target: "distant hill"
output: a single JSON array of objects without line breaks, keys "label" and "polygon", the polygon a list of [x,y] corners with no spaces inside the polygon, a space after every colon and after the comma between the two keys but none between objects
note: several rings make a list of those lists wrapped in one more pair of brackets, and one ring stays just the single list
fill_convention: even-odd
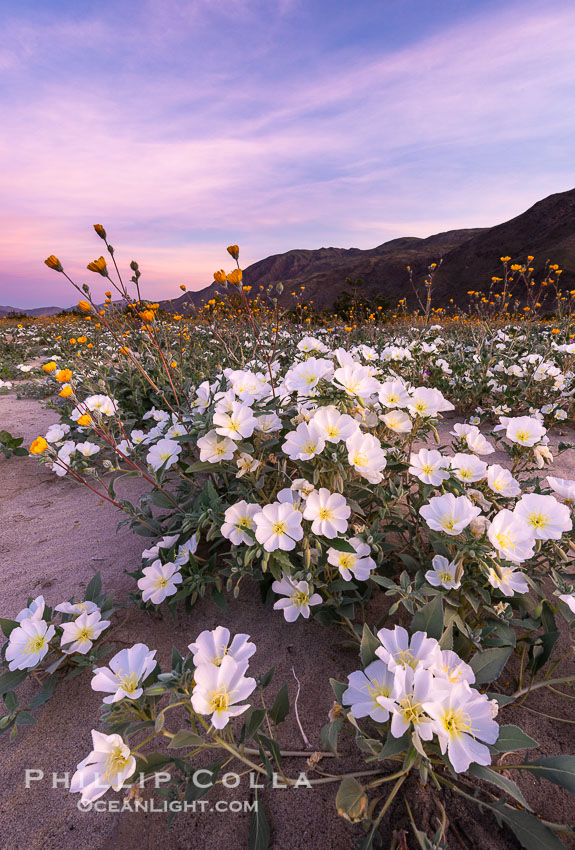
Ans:
[{"label": "distant hill", "polygon": [[[394,305],[401,298],[406,297],[410,306],[415,307],[415,298],[409,286],[406,266],[411,266],[416,283],[422,285],[429,263],[443,261],[434,281],[434,305],[444,305],[452,298],[456,304],[464,305],[468,302],[467,290],[485,291],[489,288],[492,276],[500,276],[502,267],[499,257],[507,254],[520,263],[529,255],[535,256],[533,263],[536,273],[541,273],[547,259],[563,268],[561,287],[575,288],[575,189],[549,196],[512,220],[491,228],[456,230],[436,234],[427,238],[407,237],[392,240],[372,249],[364,250],[358,249],[322,248],[315,250],[296,249],[261,260],[246,268],[243,273],[244,284],[253,286],[249,297],[257,295],[260,285],[282,282],[285,288],[280,300],[285,307],[294,302],[291,292],[305,285],[304,301],[312,301],[317,309],[330,308],[344,289],[346,277],[365,279],[363,290],[366,296],[383,295]],[[187,315],[223,289],[214,283],[199,291],[186,293],[178,299],[160,302],[163,309]]]},{"label": "distant hill", "polygon": [[30,317],[49,316],[55,315],[61,312],[63,308],[54,306],[26,309],[9,306],[0,306],[0,317],[5,317],[11,314],[17,314],[19,315],[24,314]]}]

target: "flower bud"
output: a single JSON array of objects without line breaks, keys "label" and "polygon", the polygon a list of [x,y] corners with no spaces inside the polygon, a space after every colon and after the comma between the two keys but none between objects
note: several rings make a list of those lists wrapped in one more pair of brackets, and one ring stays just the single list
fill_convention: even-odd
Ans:
[{"label": "flower bud", "polygon": [[94,224],[93,227],[95,231],[101,239],[105,240],[106,238],[106,232],[104,228],[101,224]]},{"label": "flower bud", "polygon": [[63,268],[58,258],[54,255],[50,255],[44,262],[50,268],[59,272],[63,272]]},{"label": "flower bud", "polygon": [[63,398],[67,398],[72,395],[73,391],[73,389],[70,384],[65,384],[62,388],[58,395]]},{"label": "flower bud", "polygon": [[108,276],[108,272],[105,258],[103,256],[91,262],[87,265],[87,269],[93,272],[99,273],[103,276]]},{"label": "flower bud", "polygon": [[237,245],[231,245],[227,247],[228,254],[229,253],[237,262],[239,255],[239,246]]},{"label": "flower bud", "polygon": [[214,272],[213,278],[216,283],[222,284],[226,282],[226,276],[225,272],[222,268],[221,270]]},{"label": "flower bud", "polygon": [[90,312],[92,309],[90,303],[84,300],[79,300],[78,305],[79,309],[84,312]]}]

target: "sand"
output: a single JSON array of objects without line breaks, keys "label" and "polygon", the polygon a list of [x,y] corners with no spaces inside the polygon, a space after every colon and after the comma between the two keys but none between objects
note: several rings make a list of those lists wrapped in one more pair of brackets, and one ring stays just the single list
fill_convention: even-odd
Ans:
[{"label": "sand", "polygon": [[[2,768],[0,775],[0,850],[27,849],[94,850],[163,847],[220,850],[248,847],[250,814],[215,811],[215,800],[242,801],[251,799],[247,781],[234,790],[213,789],[207,811],[177,815],[170,832],[165,831],[166,815],[77,811],[78,796],[51,782],[52,773],[70,773],[91,748],[90,729],[99,727],[100,696],[90,689],[89,676],[77,677],[60,685],[51,701],[36,712],[38,724],[23,729],[13,744],[6,735],[0,737]],[[121,516],[107,502],[99,505],[96,496],[66,478],[60,479],[28,457],[0,461],[0,575],[2,580],[0,615],[12,617],[22,608],[28,595],[43,594],[51,605],[79,595],[91,577],[100,570],[105,588],[123,603],[135,584],[124,572],[138,567],[146,540],[116,526]],[[156,650],[165,670],[174,644],[183,652],[201,630],[223,623],[233,632],[248,632],[259,648],[250,667],[255,674],[277,666],[270,698],[287,680],[292,703],[296,690],[292,667],[302,683],[298,714],[314,748],[320,749],[319,734],[333,701],[328,678],[342,679],[359,665],[355,651],[341,646],[341,633],[301,620],[292,625],[260,602],[258,588],[244,584],[239,600],[230,599],[224,614],[208,599],[197,604],[190,616],[181,614],[176,622],[130,607],[115,613],[113,639],[118,649],[140,640]],[[316,850],[348,850],[362,838],[362,830],[335,815],[336,784],[310,790],[266,790],[262,795],[270,817],[273,850],[312,848]],[[454,831],[450,833],[449,847],[513,849],[520,845],[507,830],[500,830],[492,817],[444,796]],[[544,755],[575,751],[575,726],[549,721],[528,708],[518,707],[505,712],[503,723],[517,723],[540,742]],[[0,427],[25,437],[27,444],[57,419],[57,415],[37,402],[3,394],[0,398]],[[528,800],[539,808],[547,819],[559,822],[573,820],[573,797],[546,783],[538,786],[531,776],[518,780]],[[438,813],[429,792],[411,778],[406,789],[416,815],[431,829],[436,829]],[[394,832],[407,834],[400,847],[417,847],[400,799],[391,809],[382,829],[383,847],[389,847]],[[575,721],[573,703],[540,691],[526,702],[528,707]],[[280,739],[284,749],[304,749],[297,726],[291,717],[282,727]],[[575,478],[575,452],[571,452],[552,467],[555,475]],[[341,749],[350,756],[337,770],[362,766],[349,739]],[[562,649],[568,657],[559,671],[575,671],[568,633],[562,635]],[[46,778],[25,787],[25,769],[43,770]],[[136,496],[141,484],[131,478],[122,494]],[[303,763],[295,759],[285,763],[290,775],[296,775]],[[112,793],[103,799],[121,799],[121,795]]]}]

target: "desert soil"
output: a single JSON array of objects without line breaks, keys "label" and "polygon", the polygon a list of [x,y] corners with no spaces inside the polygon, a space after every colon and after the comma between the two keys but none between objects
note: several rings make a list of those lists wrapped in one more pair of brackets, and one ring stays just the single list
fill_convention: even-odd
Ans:
[{"label": "desert soil", "polygon": [[[60,685],[51,701],[36,712],[37,725],[23,728],[12,744],[6,734],[0,738],[0,848],[36,850],[143,850],[157,846],[195,850],[240,850],[248,847],[250,814],[210,811],[180,814],[166,833],[166,814],[158,813],[79,812],[77,795],[72,795],[60,784],[52,788],[52,774],[70,774],[91,749],[90,729],[99,728],[100,696],[91,690],[88,676],[79,676]],[[99,569],[105,589],[123,603],[135,586],[126,571],[138,568],[145,539],[116,527],[120,517],[114,508],[66,478],[60,479],[29,457],[0,460],[0,616],[14,617],[30,595],[43,594],[49,604],[80,597],[87,582]],[[173,644],[183,652],[200,631],[222,623],[234,632],[248,632],[257,646],[250,673],[264,672],[276,665],[270,696],[287,680],[292,704],[297,689],[292,669],[300,680],[299,716],[314,749],[320,749],[319,734],[333,702],[329,676],[341,680],[359,665],[355,650],[340,646],[341,634],[312,622],[285,623],[281,615],[261,603],[257,587],[243,586],[239,600],[229,599],[225,614],[205,599],[195,606],[191,615],[180,614],[175,622],[130,606],[114,614],[112,639],[118,649],[140,641],[157,650],[160,663],[167,670]],[[273,850],[349,850],[361,840],[362,831],[336,815],[334,803],[337,784],[314,789],[266,790],[263,794],[271,825]],[[505,711],[500,722],[517,723],[540,743],[540,754],[575,753],[575,713],[572,702],[539,690],[521,706]],[[448,847],[504,850],[521,846],[507,830],[502,830],[488,814],[443,797],[452,826]],[[58,418],[38,402],[0,395],[0,426],[29,442]],[[529,776],[517,779],[528,801],[551,822],[573,822],[573,797],[548,784],[539,785]],[[417,820],[435,832],[439,813],[427,789],[410,779],[409,797]],[[387,816],[382,833],[384,849],[391,845],[393,834],[407,830],[400,847],[414,850],[418,846],[400,803]],[[302,750],[304,744],[291,714],[279,733],[283,748]],[[207,800],[250,800],[248,782],[233,790],[213,789]],[[575,450],[570,450],[554,464],[553,475],[575,478]],[[559,669],[564,674],[575,670],[569,630],[562,632],[561,651],[567,657]],[[342,770],[360,767],[352,741],[343,741],[342,752],[349,755]],[[45,778],[25,788],[25,769],[43,770]],[[139,483],[131,478],[122,496],[137,495]],[[305,761],[293,759],[285,765],[294,776]],[[535,712],[557,715],[571,723],[554,722]],[[442,424],[442,442],[448,442],[449,423]],[[490,461],[500,462],[505,458],[491,455]],[[102,799],[121,798],[120,794],[111,794]],[[521,751],[507,760],[525,756]],[[327,759],[321,766],[329,772]]]}]

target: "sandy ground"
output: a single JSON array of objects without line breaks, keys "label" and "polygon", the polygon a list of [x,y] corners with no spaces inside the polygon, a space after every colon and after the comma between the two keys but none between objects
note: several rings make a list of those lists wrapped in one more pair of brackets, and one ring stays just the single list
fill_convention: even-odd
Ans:
[{"label": "sandy ground", "polygon": [[[78,677],[59,686],[53,699],[37,712],[38,724],[26,728],[11,745],[6,735],[0,738],[0,850],[25,847],[29,850],[102,850],[109,848],[142,849],[157,846],[211,850],[248,848],[250,814],[210,811],[178,815],[171,830],[165,833],[165,814],[80,813],[77,808],[77,795],[71,795],[60,785],[52,789],[52,773],[71,773],[90,749],[90,730],[99,726],[100,697],[90,689],[88,677]],[[144,540],[124,529],[115,533],[119,515],[107,504],[98,505],[95,495],[66,479],[59,479],[31,458],[0,459],[0,536],[1,616],[14,616],[23,606],[28,595],[42,593],[51,605],[79,595],[89,579],[100,569],[105,588],[123,602],[134,585],[124,571],[139,566]],[[230,599],[226,614],[207,601],[197,604],[190,616],[180,615],[176,623],[130,607],[114,615],[114,641],[118,649],[140,640],[156,650],[165,670],[174,644],[183,652],[200,631],[220,623],[251,635],[258,648],[250,669],[257,673],[277,666],[271,696],[288,680],[292,705],[296,690],[292,667],[303,684],[299,704],[300,719],[314,747],[319,749],[319,733],[333,701],[328,677],[341,679],[358,666],[356,652],[340,646],[340,634],[308,621],[287,625],[281,616],[260,604],[257,588],[243,587],[240,600]],[[263,794],[271,821],[273,850],[305,848],[348,850],[360,840],[363,832],[335,815],[336,784],[316,790],[268,790]],[[532,709],[575,720],[572,703],[550,699],[540,691],[523,707],[507,712],[502,723],[516,722],[541,743],[542,752],[549,755],[575,751],[575,726],[550,722]],[[444,799],[459,839],[449,847],[516,849],[520,844],[489,817],[459,804],[455,808]],[[0,426],[30,441],[56,420],[56,414],[35,402],[6,395],[0,396]],[[548,785],[538,786],[528,775],[520,784],[528,799],[542,810],[549,821],[573,821],[573,798]],[[409,794],[414,810],[435,829],[438,819],[428,792],[413,781]],[[383,832],[383,847],[388,847],[394,830],[410,829],[402,814],[392,808]],[[296,723],[290,719],[282,726],[281,743],[285,749],[303,749]],[[247,783],[232,791],[213,790],[209,802],[251,799]],[[575,451],[553,467],[554,475],[575,478]],[[45,779],[25,788],[25,769],[44,770]],[[136,494],[139,484],[131,479],[123,495]],[[416,848],[413,832],[408,831],[405,847]],[[285,763],[293,776],[302,762]],[[569,655],[569,635],[563,635],[562,648]],[[574,670],[571,657],[560,670]],[[353,753],[351,741],[342,750]]]}]

